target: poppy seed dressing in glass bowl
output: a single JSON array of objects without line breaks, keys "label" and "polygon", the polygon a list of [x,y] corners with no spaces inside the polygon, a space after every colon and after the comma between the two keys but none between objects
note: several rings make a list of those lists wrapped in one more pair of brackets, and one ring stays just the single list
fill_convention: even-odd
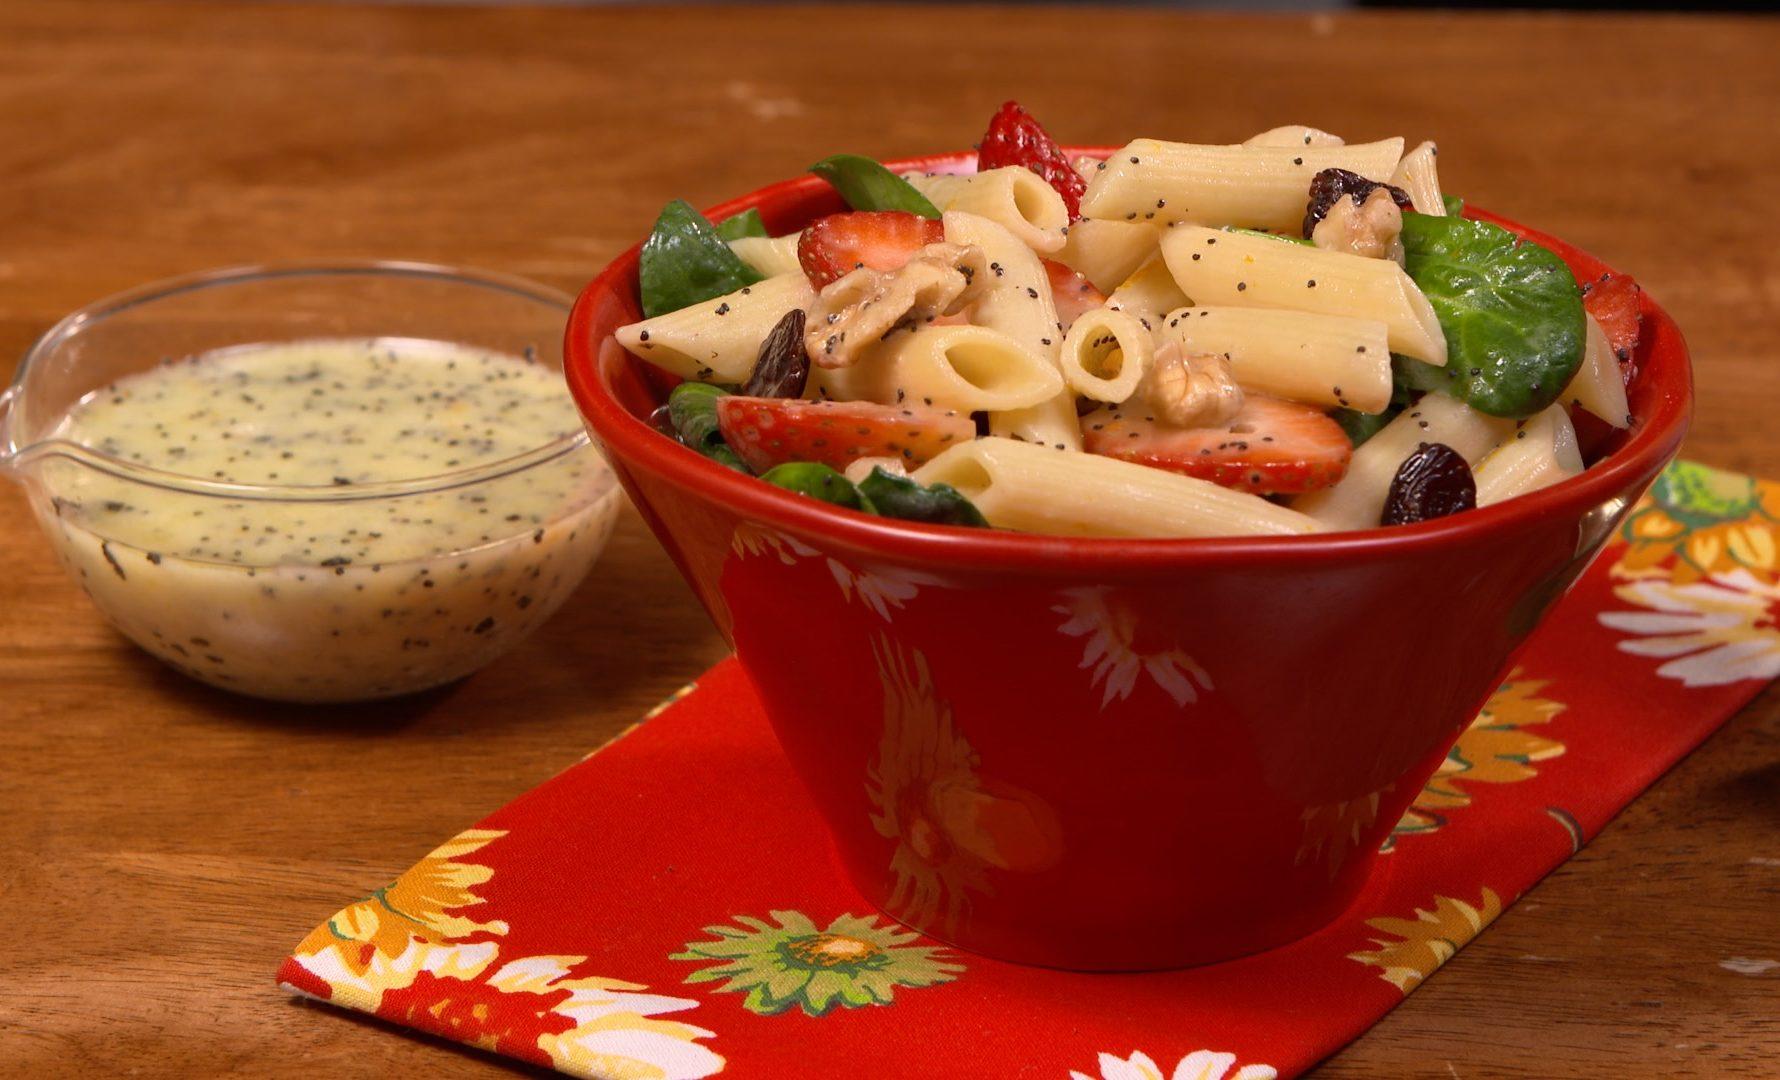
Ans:
[{"label": "poppy seed dressing in glass bowl", "polygon": [[[32,387],[32,357],[11,392],[12,425],[37,421],[39,440],[12,456],[40,522],[69,573],[122,632],[177,670],[214,685],[258,697],[305,702],[365,700],[419,691],[474,672],[544,622],[578,586],[610,536],[621,501],[614,476],[588,442],[557,365],[539,356],[561,332],[553,304],[533,336],[502,341],[502,330],[464,333],[465,340],[389,335],[242,338],[234,330],[217,346],[148,361],[69,390],[35,417],[18,393],[56,399],[56,388]],[[485,284],[434,277],[415,281],[368,279],[358,286],[468,290]],[[75,368],[132,336],[57,346]],[[521,309],[485,311],[471,321],[510,328]],[[43,361],[35,377],[53,379],[70,364]]]}]

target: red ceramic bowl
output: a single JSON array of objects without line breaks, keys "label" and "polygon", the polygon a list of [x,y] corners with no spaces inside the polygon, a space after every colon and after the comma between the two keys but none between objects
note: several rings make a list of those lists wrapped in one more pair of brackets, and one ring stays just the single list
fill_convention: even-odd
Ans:
[{"label": "red ceramic bowl", "polygon": [[[1673,321],[1646,296],[1634,425],[1582,476],[1504,504],[1418,525],[1324,536],[1178,540],[1081,539],[900,524],[828,507],[723,469],[656,433],[645,421],[666,383],[614,343],[612,330],[638,318],[636,247],[612,263],[580,296],[567,330],[566,373],[576,401],[637,507],[697,592],[755,684],[785,750],[826,818],[844,866],[863,893],[901,921],[961,947],[1017,961],[1079,969],[1152,969],[1214,961],[1276,946],[1310,932],[1338,915],[1363,885],[1380,843],[1503,674],[1516,650],[1677,448],[1690,415],[1688,351]],[[775,235],[843,207],[824,182],[806,176],[715,207],[713,218],[756,206]],[[1583,280],[1605,270],[1597,259],[1532,230],[1521,230],[1560,253]],[[892,168],[968,171],[974,156],[955,154],[892,163]],[[791,792],[752,792],[751,813],[768,813]]]}]

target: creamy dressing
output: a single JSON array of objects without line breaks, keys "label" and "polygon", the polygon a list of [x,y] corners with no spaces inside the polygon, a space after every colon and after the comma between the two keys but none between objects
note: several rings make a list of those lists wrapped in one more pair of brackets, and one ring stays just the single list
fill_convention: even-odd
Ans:
[{"label": "creamy dressing", "polygon": [[[547,463],[463,487],[407,496],[316,502],[224,498],[158,489],[58,458],[43,465],[33,500],[64,562],[121,630],[168,663],[202,680],[255,695],[294,700],[350,700],[411,692],[468,674],[545,620],[578,584],[610,534],[618,503],[609,472],[594,450],[584,447]],[[304,341],[242,347],[161,365],[91,394],[72,410],[55,435],[129,462],[188,476],[238,483],[338,487],[421,478],[502,461],[579,429],[579,418],[554,369],[513,356],[413,338]]]}]

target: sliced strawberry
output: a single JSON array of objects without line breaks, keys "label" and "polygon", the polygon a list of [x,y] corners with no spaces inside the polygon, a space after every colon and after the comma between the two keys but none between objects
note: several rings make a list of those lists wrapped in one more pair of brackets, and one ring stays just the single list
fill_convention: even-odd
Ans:
[{"label": "sliced strawberry", "polygon": [[856,211],[831,215],[817,220],[804,229],[798,243],[798,260],[810,281],[818,289],[861,267],[882,270],[893,270],[901,267],[925,245],[944,241],[943,225],[940,220],[926,218],[904,211]]},{"label": "sliced strawberry", "polygon": [[1207,480],[1220,485],[1259,494],[1300,493],[1330,486],[1345,475],[1352,453],[1352,444],[1338,424],[1318,410],[1305,405],[1251,394],[1231,423],[1215,427],[1184,429],[1164,425],[1137,403],[1105,406],[1083,417],[1084,450]]},{"label": "sliced strawberry", "polygon": [[1042,259],[1048,278],[1058,318],[1066,331],[1082,313],[1105,304],[1107,297],[1091,284],[1085,276],[1054,260]]},{"label": "sliced strawberry", "polygon": [[979,147],[978,171],[1009,166],[1026,167],[1041,177],[1061,195],[1072,220],[1079,216],[1081,197],[1088,185],[1057,144],[1033,116],[1016,102],[1005,102],[992,119]]},{"label": "sliced strawberry", "polygon": [[1625,383],[1629,386],[1636,376],[1635,353],[1641,330],[1641,287],[1628,275],[1608,273],[1583,285],[1585,310],[1600,324],[1620,364]]},{"label": "sliced strawberry", "polygon": [[867,402],[761,398],[733,395],[717,398],[716,407],[719,429],[730,447],[757,473],[788,461],[823,463],[840,470],[861,457],[884,456],[900,458],[911,467],[922,463],[954,444],[975,437],[975,425],[969,415],[931,408],[891,406]]}]

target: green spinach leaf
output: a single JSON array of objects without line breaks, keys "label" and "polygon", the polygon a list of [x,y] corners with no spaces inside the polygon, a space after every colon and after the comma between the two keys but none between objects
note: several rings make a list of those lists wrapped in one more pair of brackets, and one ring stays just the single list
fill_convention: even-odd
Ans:
[{"label": "green spinach leaf", "polygon": [[872,501],[841,473],[824,464],[809,462],[788,462],[776,466],[761,475],[760,479],[801,495],[847,508],[872,513],[877,512]]},{"label": "green spinach leaf", "polygon": [[1222,231],[1245,235],[1261,237],[1307,246],[1315,247],[1313,241],[1299,236],[1267,232],[1260,230],[1231,226],[1225,226]]},{"label": "green spinach leaf", "polygon": [[757,237],[764,238],[770,235],[757,209],[750,208],[718,223],[716,229],[717,236],[726,242],[749,237]]},{"label": "green spinach leaf", "polygon": [[747,266],[728,248],[709,221],[683,200],[674,200],[665,206],[642,249],[639,270],[641,303],[646,318],[677,310],[721,296],[762,280],[762,275]]},{"label": "green spinach leaf", "polygon": [[1466,203],[1462,197],[1443,194],[1442,199],[1444,209],[1447,216],[1457,217],[1462,215]]},{"label": "green spinach leaf", "polygon": [[1449,347],[1446,367],[1406,372],[1417,389],[1441,389],[1483,413],[1503,417],[1528,418],[1556,401],[1583,358],[1585,325],[1580,290],[1568,266],[1553,252],[1495,225],[1469,219],[1405,213],[1402,233],[1408,274],[1429,298]]},{"label": "green spinach leaf", "polygon": [[950,485],[941,483],[925,486],[904,476],[894,475],[877,466],[859,486],[860,490],[874,505],[879,514],[888,517],[927,523],[987,528],[988,522],[969,499]]},{"label": "green spinach leaf", "polygon": [[920,191],[875,160],[857,155],[838,154],[817,162],[809,170],[829,182],[852,209],[869,211],[900,210],[935,219],[942,217],[940,211]]},{"label": "green spinach leaf", "polygon": [[1355,448],[1362,445],[1390,422],[1401,410],[1400,406],[1392,405],[1384,413],[1370,414],[1347,408],[1337,408],[1329,414],[1342,428]]}]

